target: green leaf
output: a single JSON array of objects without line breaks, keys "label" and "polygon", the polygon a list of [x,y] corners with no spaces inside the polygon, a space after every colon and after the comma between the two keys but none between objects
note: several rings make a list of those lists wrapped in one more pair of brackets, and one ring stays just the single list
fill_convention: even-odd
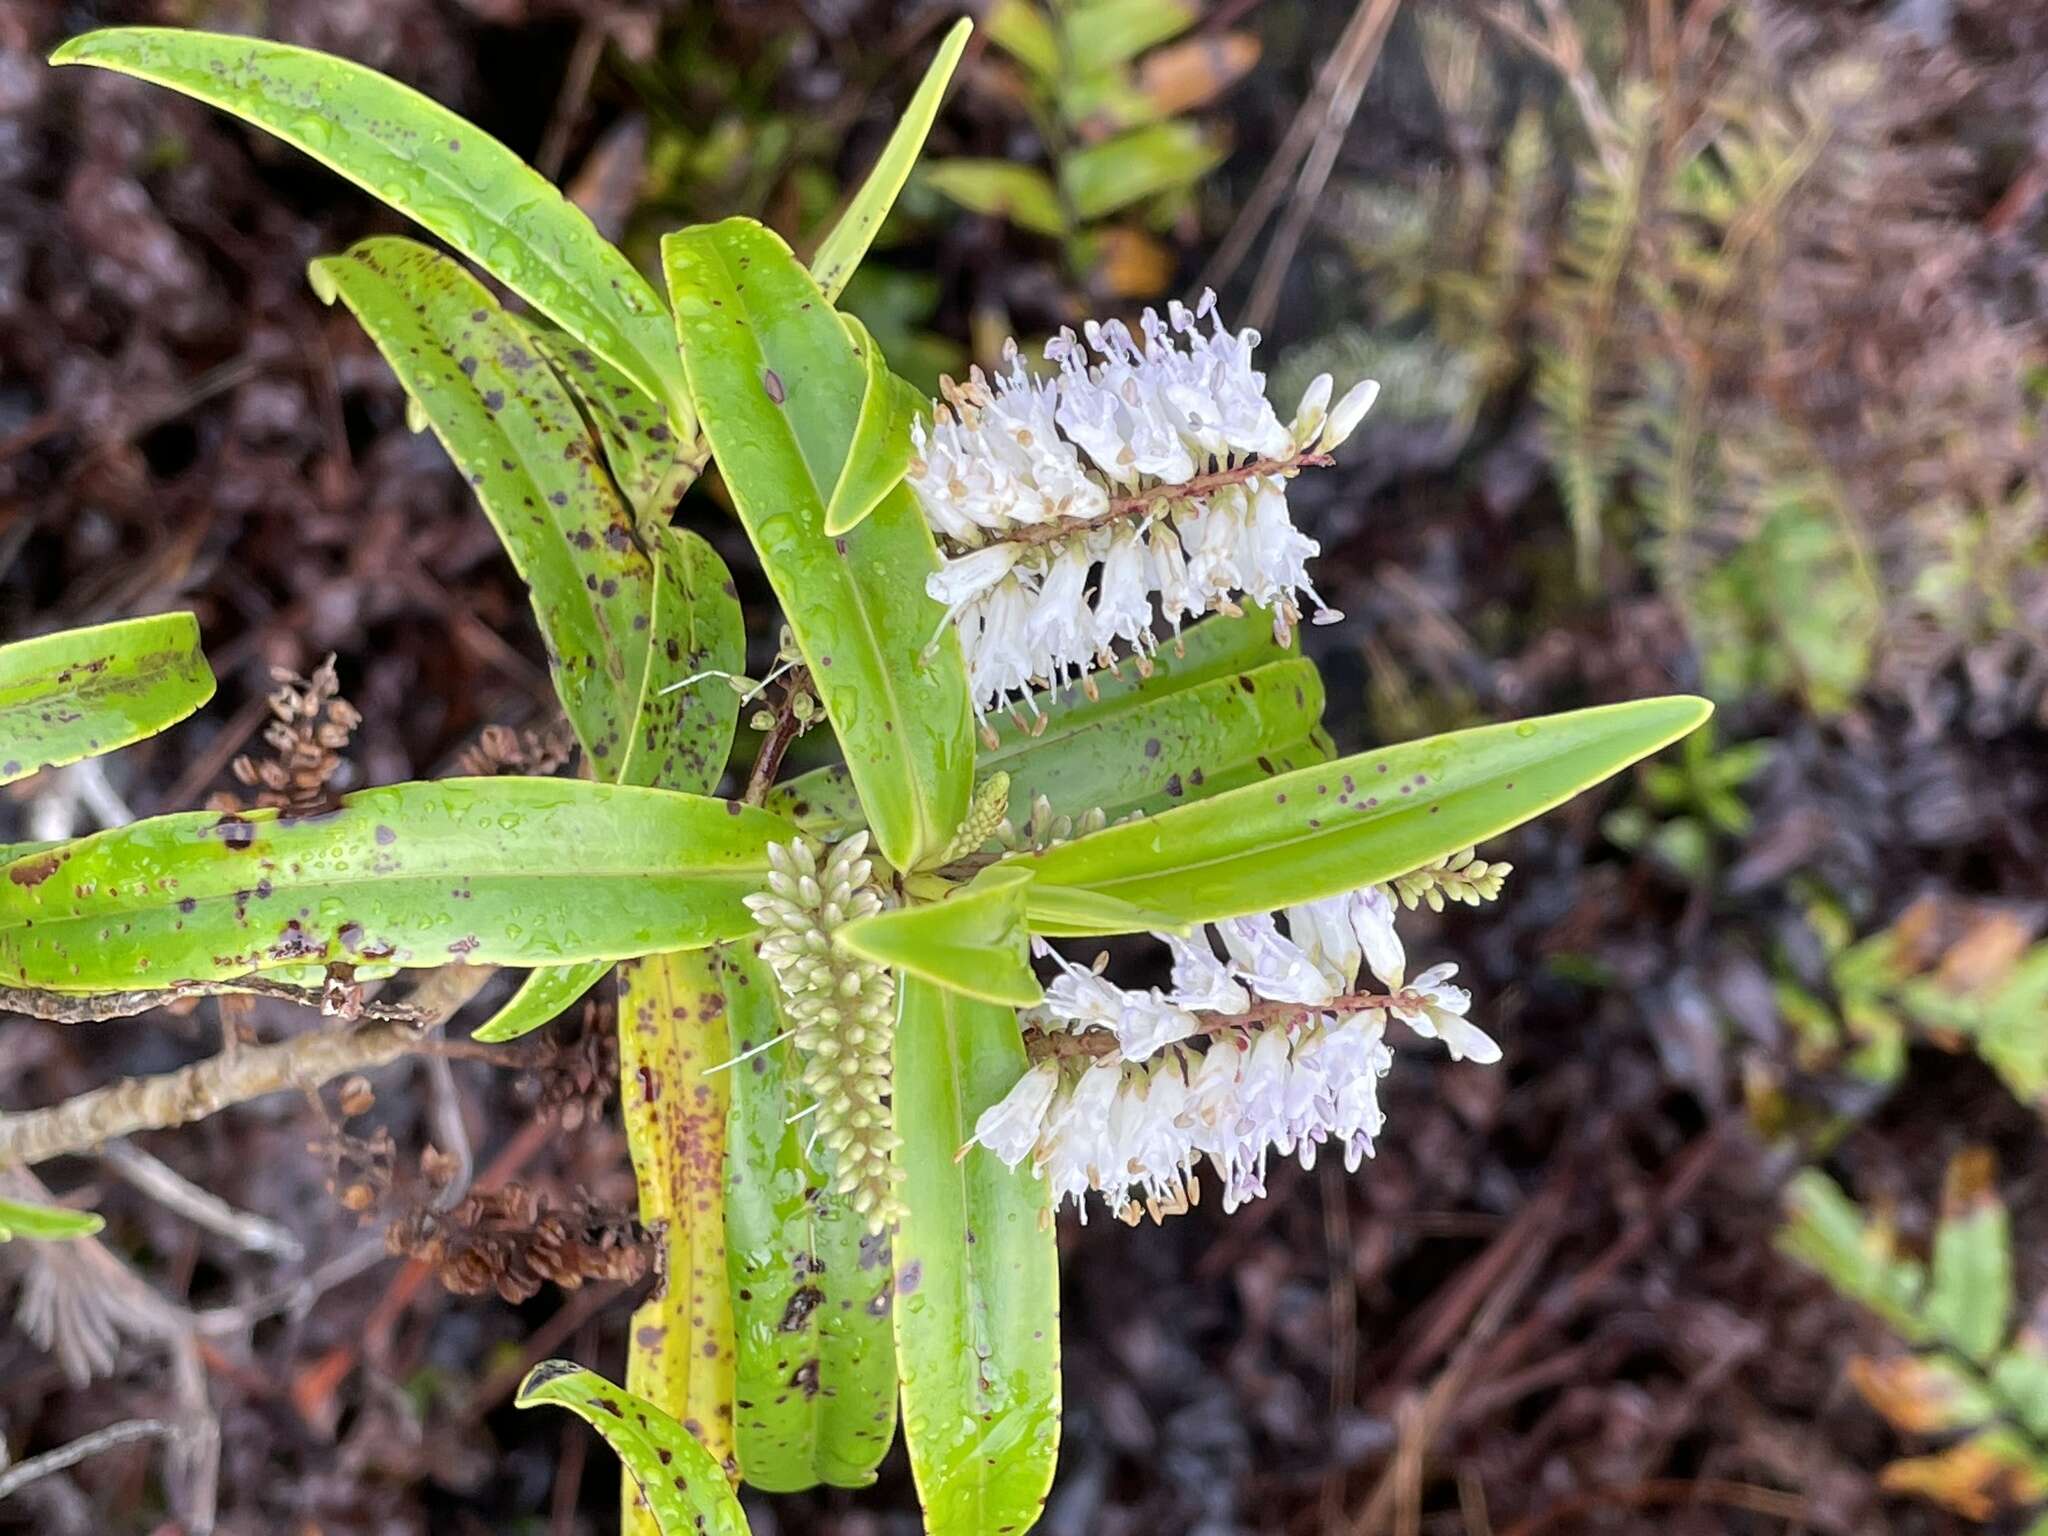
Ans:
[{"label": "green leaf", "polygon": [[666,409],[627,375],[550,323],[528,316],[514,316],[533,348],[549,361],[565,388],[574,396],[601,441],[614,482],[642,525],[663,524],[703,466],[701,438],[683,439],[670,424]]},{"label": "green leaf", "polygon": [[996,0],[988,14],[985,24],[989,39],[1037,75],[1042,86],[1048,84],[1062,73],[1060,41],[1045,14],[1034,0]]},{"label": "green leaf", "polygon": [[1279,756],[1303,741],[1319,721],[1325,697],[1320,677],[1312,662],[1296,659],[1217,678],[1182,691],[1142,700],[1132,707],[1065,729],[1010,763],[1012,807],[1024,808],[1043,793],[1063,815],[1098,807],[1114,819],[1134,809],[1163,809],[1212,797],[1245,768],[1253,780],[1270,776]]},{"label": "green leaf", "polygon": [[452,260],[412,240],[381,236],[312,263],[308,273],[323,300],[342,299],[368,332],[473,488],[530,593],[558,694],[598,777],[612,778],[641,698],[649,651],[646,618],[653,604],[654,567],[596,452],[572,398],[485,287]]},{"label": "green leaf", "polygon": [[[1149,674],[1128,660],[1116,670],[1090,674],[1095,696],[1076,686],[1033,693],[1024,725],[1003,714],[990,720],[998,742],[978,755],[976,770],[981,778],[1001,769],[1011,775],[1011,804],[1020,819],[1035,794],[1046,793],[1057,813],[1074,814],[1100,807],[1113,817],[1136,807],[1144,796],[1131,794],[1133,764],[1154,793],[1164,793],[1167,776],[1180,770],[1189,797],[1215,792],[1220,775],[1212,763],[1200,785],[1189,770],[1202,766],[1201,751],[1216,751],[1216,737],[1188,741],[1188,761],[1168,767],[1167,737],[1138,720],[1176,694],[1292,656],[1295,647],[1275,643],[1269,614],[1249,607],[1242,617],[1217,616],[1196,624],[1154,658]],[[836,841],[866,824],[846,767],[834,765],[801,774],[772,790],[767,805],[817,835]],[[1065,782],[1061,768],[1105,761],[1097,748],[1111,740],[1134,745],[1142,760],[1126,759],[1108,777],[1090,771],[1088,782]],[[1163,748],[1157,756],[1145,756],[1145,747],[1158,734]]]},{"label": "green leaf", "polygon": [[140,821],[10,863],[0,881],[0,975],[20,984],[71,992],[122,990],[186,980],[209,981],[332,962],[405,966],[561,964],[696,947],[754,931],[741,899],[766,883],[766,844],[796,835],[787,822],[754,808],[700,796],[566,780],[505,778],[403,784],[357,792],[332,813],[286,820],[266,809],[239,814],[185,813]]},{"label": "green leaf", "polygon": [[1054,1471],[1059,1438],[1058,1264],[1046,1184],[1026,1167],[1010,1169],[982,1151],[959,1157],[981,1112],[1006,1094],[1028,1067],[1012,1010],[952,993],[912,975],[901,978],[893,1089],[906,1210],[896,1240],[896,1333],[906,1441],[929,1536],[982,1536],[989,1532],[1027,1529],[1038,1519]]},{"label": "green leaf", "polygon": [[637,1185],[640,1221],[662,1242],[664,1286],[634,1313],[629,1327],[628,1388],[683,1424],[723,1467],[736,1469],[734,1425],[735,1349],[723,1203],[729,1074],[721,1069],[732,1055],[720,951],[708,949],[625,961],[619,966],[618,1021],[620,1102]]},{"label": "green leaf", "polygon": [[[642,530],[655,555],[653,603],[641,697],[628,744],[617,765],[620,781],[703,794],[715,789],[727,763],[736,726],[737,698],[721,677],[706,676],[686,687],[679,685],[701,673],[738,673],[744,668],[744,620],[725,563],[703,538],[686,530],[655,524]],[[500,1011],[474,1032],[473,1039],[494,1043],[518,1038],[556,1018],[602,978],[611,962],[601,960],[577,966],[534,971]]]},{"label": "green leaf", "polygon": [[192,714],[213,696],[216,683],[199,648],[198,624],[191,613],[175,612],[49,634],[0,647],[0,784],[13,782],[48,766],[58,766],[111,751],[147,737]]},{"label": "green leaf", "polygon": [[867,372],[855,343],[781,239],[753,221],[735,219],[666,236],[663,250],[691,385],[722,473],[800,647],[848,761],[883,857],[900,869],[945,845],[966,814],[973,767],[973,736],[960,646],[923,586],[938,559],[932,536],[906,488],[898,486],[856,530],[835,539],[824,534],[825,488],[837,483],[853,437]]},{"label": "green leaf", "polygon": [[103,1219],[94,1213],[49,1207],[0,1198],[0,1243],[18,1237],[33,1240],[62,1240],[95,1235],[105,1228]]},{"label": "green leaf", "polygon": [[1679,696],[1607,706],[1432,737],[1289,773],[1141,821],[1114,826],[1041,853],[1014,856],[1037,872],[1038,887],[1078,886],[1192,923],[1278,909],[1389,879],[1498,834],[1549,809],[1697,727],[1712,710],[1706,701]]},{"label": "green leaf", "polygon": [[747,1058],[732,1068],[727,1146],[726,1252],[737,1345],[736,1424],[741,1469],[747,1483],[771,1492],[796,1491],[822,1483],[849,1488],[870,1484],[895,1435],[896,1385],[890,1238],[867,1233],[866,1221],[835,1196],[805,1153],[806,1096],[800,1086],[776,982],[750,943],[736,943],[721,950],[733,1052]]},{"label": "green leaf", "polygon": [[825,509],[824,532],[834,537],[851,531],[904,479],[912,454],[911,424],[928,409],[922,393],[890,372],[881,350],[858,320],[848,315],[845,320],[862,354],[866,371],[865,390],[851,446]]},{"label": "green leaf", "polygon": [[749,1536],[745,1514],[716,1460],[681,1425],[652,1404],[565,1360],[548,1360],[533,1368],[522,1384],[514,1402],[522,1409],[553,1403],[584,1419],[605,1438],[640,1488],[654,1514],[661,1536]]},{"label": "green leaf", "polygon": [[1991,1378],[1998,1395],[2009,1405],[2021,1424],[2037,1442],[2048,1438],[2048,1340],[2030,1329],[2022,1332],[2008,1351],[2000,1356],[1993,1365]]},{"label": "green leaf", "polygon": [[1067,233],[1067,216],[1056,187],[1044,172],[1035,167],[1001,160],[960,157],[931,162],[923,173],[929,184],[970,212],[1002,218],[1024,230],[1059,239]]},{"label": "green leaf", "polygon": [[1087,222],[1102,218],[1147,197],[1195,183],[1220,164],[1228,152],[1200,125],[1182,119],[1143,126],[1111,139],[1076,150],[1061,161],[1061,187],[1077,218]]},{"label": "green leaf", "polygon": [[1127,62],[1145,50],[1180,34],[1200,20],[1200,7],[1194,0],[1089,0],[1068,10],[1064,21],[1069,54],[1092,69],[1101,69]]},{"label": "green leaf", "polygon": [[517,1039],[553,1021],[580,1000],[612,968],[611,960],[601,960],[568,967],[551,967],[529,972],[511,998],[473,1032],[472,1039],[485,1043],[501,1043]]},{"label": "green leaf", "polygon": [[1035,882],[1025,890],[1027,926],[1031,932],[1049,937],[1102,937],[1149,931],[1180,931],[1188,927],[1169,913],[1145,909],[1106,895],[1077,888],[1039,886]]},{"label": "green leaf", "polygon": [[865,958],[986,1002],[1027,1008],[1043,1000],[1043,989],[1029,963],[1029,936],[1025,926],[1025,887],[1031,883],[1030,872],[1011,865],[986,869],[969,885],[957,889],[945,899],[880,911],[835,930],[834,942]]},{"label": "green leaf", "polygon": [[1824,1172],[1809,1168],[1793,1176],[1784,1194],[1788,1220],[1777,1236],[1777,1246],[1788,1256],[1821,1274],[1835,1289],[1873,1311],[1907,1343],[1929,1343],[1932,1332],[1921,1319],[1920,1302],[1925,1275],[1918,1263],[1896,1256],[1888,1234],[1866,1222],[1860,1210]]},{"label": "green leaf", "polygon": [[162,28],[117,28],[85,34],[56,49],[52,63],[97,65],[166,86],[233,113],[293,145],[413,219],[490,273],[668,406],[683,437],[695,432],[667,314],[651,286],[560,192],[489,135],[410,88],[366,67],[311,50],[238,36]]},{"label": "green leaf", "polygon": [[924,145],[972,30],[972,22],[963,16],[947,34],[877,162],[840,219],[815,252],[810,269],[827,300],[836,301],[878,234]]},{"label": "green leaf", "polygon": [[1949,1166],[1942,1218],[1936,1229],[1924,1313],[1928,1323],[1972,1361],[1982,1364],[1991,1358],[2005,1338],[2012,1288],[2009,1214],[1994,1187],[1990,1152],[1973,1148],[1957,1154]]}]

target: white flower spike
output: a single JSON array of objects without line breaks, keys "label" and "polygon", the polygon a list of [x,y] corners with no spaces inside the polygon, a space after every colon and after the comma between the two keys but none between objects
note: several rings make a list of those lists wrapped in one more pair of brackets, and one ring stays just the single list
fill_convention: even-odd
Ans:
[{"label": "white flower spike", "polygon": [[1044,347],[1053,377],[1033,378],[1014,342],[1005,349],[1006,368],[992,378],[976,368],[963,386],[946,381],[931,423],[915,425],[909,479],[946,558],[926,587],[959,628],[978,714],[1000,709],[1035,687],[1056,687],[1127,647],[1141,655],[1155,646],[1156,618],[1172,628],[1212,610],[1236,612],[1242,598],[1269,608],[1283,640],[1309,605],[1318,624],[1340,617],[1324,606],[1306,571],[1319,546],[1293,526],[1286,499],[1287,483],[1306,465],[1319,464],[1352,433],[1376,394],[1376,385],[1360,384],[1334,403],[1327,375],[1310,384],[1289,426],[1276,417],[1252,358],[1258,332],[1226,330],[1208,293],[1193,310],[1175,302],[1164,319],[1147,309],[1136,337],[1121,321],[1088,322],[1081,337],[1064,330]]}]

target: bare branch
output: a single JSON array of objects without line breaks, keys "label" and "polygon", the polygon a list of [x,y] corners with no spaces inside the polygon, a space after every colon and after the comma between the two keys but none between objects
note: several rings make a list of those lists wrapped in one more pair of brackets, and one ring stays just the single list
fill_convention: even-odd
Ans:
[{"label": "bare branch", "polygon": [[100,1158],[116,1173],[140,1191],[191,1222],[226,1239],[246,1251],[294,1262],[304,1258],[304,1248],[296,1236],[278,1223],[238,1209],[182,1177],[175,1170],[130,1142],[116,1139],[102,1148]]},{"label": "bare branch", "polygon": [[85,1435],[65,1445],[0,1470],[0,1500],[4,1500],[40,1478],[64,1470],[106,1450],[143,1440],[176,1439],[180,1433],[176,1426],[160,1420],[142,1419],[116,1423]]},{"label": "bare branch", "polygon": [[416,1016],[432,1021],[425,1026],[385,1021],[360,1028],[316,1031],[274,1045],[247,1047],[154,1077],[129,1079],[81,1094],[51,1108],[0,1116],[0,1166],[34,1163],[91,1150],[107,1142],[139,1132],[190,1124],[235,1105],[272,1093],[316,1088],[333,1078],[386,1065],[435,1044],[430,1031],[465,1004],[492,972],[487,967],[448,967],[429,976],[412,996]]},{"label": "bare branch", "polygon": [[[323,992],[261,977],[246,977],[226,982],[180,982],[161,988],[78,995],[0,985],[0,1010],[56,1023],[90,1023],[128,1017],[194,997],[213,995],[246,995],[273,998],[327,1012]],[[360,1005],[363,1018],[418,1025],[426,1021],[412,1005],[366,1001]]]}]

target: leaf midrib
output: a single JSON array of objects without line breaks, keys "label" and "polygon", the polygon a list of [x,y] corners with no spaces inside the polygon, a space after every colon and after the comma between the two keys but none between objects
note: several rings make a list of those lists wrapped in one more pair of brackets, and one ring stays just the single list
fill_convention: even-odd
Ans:
[{"label": "leaf midrib", "polygon": [[[876,675],[892,721],[909,719],[868,608],[865,591],[844,562],[835,566],[866,645],[870,670]],[[933,824],[919,780],[898,733],[889,737],[889,754],[899,765],[926,844],[943,834]],[[754,358],[764,369],[770,366],[758,330],[758,310],[741,291],[738,277],[727,261],[725,250],[718,242],[707,239],[699,243],[716,258],[721,274],[753,322],[747,326],[748,344]],[[793,424],[780,410],[775,415],[817,510],[814,537],[822,540],[825,502]],[[889,497],[885,495],[870,515],[879,514]],[[828,719],[831,715],[830,700],[826,699]]]}]

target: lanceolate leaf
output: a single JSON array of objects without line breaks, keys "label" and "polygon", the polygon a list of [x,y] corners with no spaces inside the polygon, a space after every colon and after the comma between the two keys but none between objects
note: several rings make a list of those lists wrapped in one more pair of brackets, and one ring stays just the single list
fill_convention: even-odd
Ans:
[{"label": "lanceolate leaf", "polygon": [[551,324],[528,316],[515,317],[533,345],[553,366],[561,381],[581,406],[600,439],[616,485],[643,525],[664,522],[703,464],[701,439],[684,440],[670,425],[666,409],[622,371]]},{"label": "lanceolate leaf", "polygon": [[1087,221],[1103,217],[1146,197],[1194,183],[1221,162],[1227,152],[1193,121],[1177,120],[1143,126],[1108,141],[1083,147],[1065,158],[1061,165],[1061,186],[1079,218]]},{"label": "lanceolate leaf", "polygon": [[60,1240],[94,1235],[103,1229],[104,1221],[96,1214],[30,1204],[0,1198],[0,1243],[16,1237],[34,1240]]},{"label": "lanceolate leaf", "polygon": [[804,1106],[775,982],[751,944],[737,943],[721,949],[733,1054],[747,1056],[730,1070],[732,1103],[727,1144],[726,1238],[738,1355],[736,1414],[741,1473],[752,1486],[782,1493],[824,1484],[856,1488],[870,1483],[895,1434],[896,1386],[891,1253],[888,1236],[869,1236],[864,1221],[830,1193],[805,1154]]},{"label": "lanceolate leaf", "polygon": [[1027,868],[1004,866],[990,868],[943,900],[884,910],[837,929],[833,941],[871,960],[977,999],[1024,1008],[1043,1000],[1043,989],[1030,966],[1024,890],[1031,878]]},{"label": "lanceolate leaf", "polygon": [[21,984],[79,993],[213,979],[333,962],[417,966],[461,962],[528,966],[607,959],[699,946],[753,931],[741,898],[766,883],[766,844],[795,835],[783,820],[747,806],[704,797],[564,780],[497,778],[406,784],[358,792],[330,814],[285,820],[273,812],[179,814],[144,820],[17,860],[0,873],[0,975]]},{"label": "lanceolate leaf", "polygon": [[654,1516],[660,1536],[749,1536],[746,1516],[716,1460],[685,1428],[655,1406],[570,1362],[550,1359],[535,1367],[520,1387],[515,1403],[523,1409],[553,1403],[584,1419],[605,1438],[642,1491]]},{"label": "lanceolate leaf", "polygon": [[150,736],[194,712],[214,694],[215,681],[199,649],[198,626],[192,614],[177,612],[58,632],[0,647],[0,784],[10,783],[41,769],[101,754]]},{"label": "lanceolate leaf", "polygon": [[1057,189],[1044,172],[1035,167],[1002,160],[962,157],[932,162],[923,173],[926,182],[971,212],[998,216],[1027,231],[1057,238],[1067,233],[1067,216]]},{"label": "lanceolate leaf", "polygon": [[502,1043],[520,1038],[557,1018],[576,1003],[611,970],[612,961],[602,960],[573,966],[541,968],[528,973],[515,993],[487,1020],[475,1029],[471,1038],[484,1043]]},{"label": "lanceolate leaf", "polygon": [[1950,1163],[1944,1194],[1942,1218],[1935,1234],[1924,1312],[1929,1323],[1973,1361],[1988,1362],[2004,1340],[2012,1299],[2012,1264],[2009,1214],[1996,1192],[1990,1151],[1979,1148],[1960,1152]]},{"label": "lanceolate leaf", "polygon": [[836,301],[879,232],[925,142],[972,29],[972,22],[962,17],[948,33],[877,162],[841,218],[815,252],[810,270],[827,300]]},{"label": "lanceolate leaf", "polygon": [[620,964],[620,1099],[638,1187],[641,1222],[660,1234],[665,1254],[663,1291],[636,1310],[631,1323],[627,1385],[681,1423],[727,1470],[737,1472],[733,1416],[735,1353],[722,1206],[728,1074],[716,1071],[732,1055],[718,950],[707,949],[628,961]]},{"label": "lanceolate leaf", "polygon": [[945,844],[965,815],[974,763],[964,669],[955,635],[939,632],[942,610],[924,592],[924,579],[938,564],[932,537],[904,487],[893,490],[857,530],[835,539],[822,532],[826,493],[838,481],[854,432],[867,375],[854,342],[813,281],[774,234],[746,219],[670,234],[662,247],[693,393],[722,473],[800,647],[849,763],[884,858],[901,869]]},{"label": "lanceolate leaf", "polygon": [[823,531],[834,537],[852,530],[905,477],[912,454],[911,425],[926,408],[926,400],[915,388],[891,373],[882,351],[858,320],[849,316],[844,319],[862,356],[866,372],[865,391],[853,438],[838,479],[827,502]]},{"label": "lanceolate leaf", "polygon": [[356,314],[477,494],[530,593],[560,697],[598,778],[612,778],[642,694],[654,569],[571,400],[516,321],[501,310],[483,285],[450,259],[409,239],[381,237],[361,242],[344,255],[318,259],[308,269],[316,289],[329,302],[338,296]]},{"label": "lanceolate leaf", "polygon": [[1711,713],[1706,701],[1681,696],[1645,700],[1458,732],[1378,750],[1262,781],[1203,802],[1095,833],[1040,854],[1017,855],[1038,875],[1032,892],[1066,886],[1111,895],[1192,923],[1276,909],[1391,878],[1525,822],[1687,733]]},{"label": "lanceolate leaf", "polygon": [[667,315],[654,290],[577,208],[499,142],[421,94],[373,70],[312,50],[243,37],[164,28],[118,28],[89,33],[59,47],[51,61],[105,67],[183,92],[255,124],[337,171],[444,239],[671,408],[678,432],[693,435],[692,419]]},{"label": "lanceolate leaf", "polygon": [[1081,68],[1102,69],[1131,60],[1146,49],[1180,34],[1200,20],[1200,6],[1193,0],[1097,0],[1092,4],[1074,8],[1065,22],[1068,44]]},{"label": "lanceolate leaf", "polygon": [[894,1089],[906,1212],[896,1239],[896,1328],[905,1434],[930,1536],[971,1536],[1029,1528],[1038,1517],[1057,1461],[1060,1410],[1056,1252],[1045,1183],[1024,1166],[1011,1170],[983,1152],[959,1156],[981,1112],[1008,1091],[1027,1068],[1014,1013],[907,976],[901,981]]},{"label": "lanceolate leaf", "polygon": [[[1077,686],[1034,693],[1022,726],[1004,714],[993,721],[998,745],[980,752],[975,770],[981,778],[1001,769],[1011,774],[1011,806],[1020,821],[1036,793],[1047,793],[1057,812],[1071,814],[1099,807],[1114,816],[1143,804],[1144,786],[1165,795],[1168,777],[1179,771],[1187,799],[1217,793],[1220,759],[1237,754],[1223,750],[1224,734],[1204,731],[1199,739],[1188,739],[1188,760],[1174,763],[1167,734],[1139,721],[1169,698],[1198,686],[1290,658],[1295,648],[1274,643],[1270,616],[1255,608],[1239,618],[1215,617],[1200,623],[1160,651],[1147,672],[1127,658],[1116,671],[1091,673],[1095,697]],[[768,805],[818,835],[836,839],[863,826],[859,799],[843,764],[799,774],[771,793]],[[1079,760],[1099,763],[1110,740],[1132,747],[1106,780],[1100,775],[1066,777]],[[1277,707],[1288,695],[1271,691],[1260,695],[1263,708]],[[1197,784],[1190,770],[1202,766],[1204,752],[1216,755]],[[1162,744],[1158,754],[1147,750],[1156,736]]]},{"label": "lanceolate leaf", "polygon": [[[614,760],[619,781],[698,793],[715,789],[727,763],[736,724],[737,699],[721,677],[705,676],[686,687],[675,686],[707,672],[739,673],[744,665],[744,620],[724,562],[699,535],[655,522],[643,528],[642,538],[653,547],[655,565],[650,623],[633,625],[637,645],[646,651],[639,705],[626,747]],[[534,971],[499,1012],[475,1031],[474,1038],[490,1043],[515,1039],[556,1018],[602,978],[610,962],[602,961]]]}]

